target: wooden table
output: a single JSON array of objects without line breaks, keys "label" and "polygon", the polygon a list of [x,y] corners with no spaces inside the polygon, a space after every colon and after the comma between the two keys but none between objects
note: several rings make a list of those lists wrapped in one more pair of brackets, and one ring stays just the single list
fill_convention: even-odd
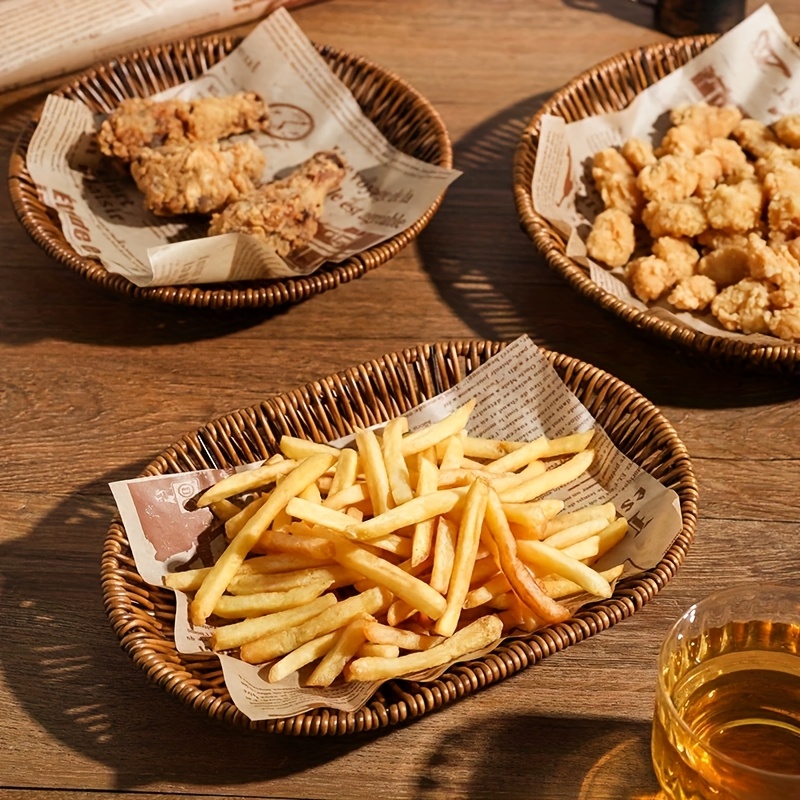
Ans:
[{"label": "wooden table", "polygon": [[[648,758],[657,647],[670,624],[690,603],[714,589],[748,579],[796,582],[800,565],[796,538],[800,532],[800,387],[796,382],[700,364],[641,337],[572,291],[550,270],[518,226],[511,191],[511,161],[518,134],[545,98],[578,73],[618,51],[666,38],[651,29],[651,11],[626,0],[462,0],[455,2],[332,0],[295,11],[295,18],[311,38],[370,58],[403,76],[438,107],[453,137],[456,167],[465,171],[416,245],[364,278],[282,311],[211,314],[128,301],[95,288],[43,254],[19,226],[7,196],[0,196],[2,428],[0,451],[0,796],[12,798],[179,797],[443,798],[447,797],[652,798],[658,790]],[[674,581],[633,618],[510,679],[416,722],[378,735],[322,739],[253,735],[213,723],[152,687],[121,650],[103,611],[98,560],[108,524],[115,511],[107,483],[136,475],[151,458],[179,437],[216,416],[388,352],[418,343],[461,338],[511,339],[526,331],[537,343],[607,369],[642,392],[670,418],[692,455],[701,490],[701,517],[694,546]],[[27,90],[0,97],[1,168],[6,171],[12,142],[44,92]],[[789,33],[800,34],[800,8],[789,0],[776,0],[773,5]]]}]

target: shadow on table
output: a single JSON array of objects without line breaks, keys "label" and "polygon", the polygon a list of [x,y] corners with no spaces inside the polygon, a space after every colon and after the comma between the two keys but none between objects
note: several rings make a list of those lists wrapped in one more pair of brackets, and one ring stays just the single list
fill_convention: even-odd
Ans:
[{"label": "shadow on table", "polygon": [[651,4],[646,0],[638,2],[632,2],[632,0],[563,0],[563,5],[575,9],[598,14],[604,14],[652,29],[653,25],[653,9]]},{"label": "shadow on table", "polygon": [[[535,798],[541,800],[570,797],[580,800],[655,800],[662,796],[650,763],[650,724],[603,719],[579,719],[508,716],[492,726],[497,732],[491,740],[478,725],[449,732],[440,747],[429,759],[427,771],[420,777],[417,796],[430,799],[449,796],[447,788],[455,783],[455,775],[468,783],[463,798]],[[473,772],[465,779],[462,773],[465,752],[472,752]]]},{"label": "shadow on table", "polygon": [[[113,771],[119,791],[156,783],[161,786],[239,785],[289,775],[335,759],[374,740],[376,734],[316,740],[312,748],[303,738],[253,733],[215,722],[171,698],[165,691],[152,685],[121,649],[103,609],[99,570],[103,541],[116,508],[105,485],[122,475],[107,475],[70,496],[37,523],[28,538],[9,539],[0,546],[0,579],[3,613],[0,617],[0,665],[7,690],[33,722],[66,749],[101,766],[97,778],[82,778],[84,788],[106,788],[102,767]],[[44,755],[47,739],[41,739],[42,761],[52,760],[52,754]],[[120,472],[136,474],[143,465],[130,465]]]},{"label": "shadow on table", "polygon": [[800,383],[774,374],[747,373],[741,368],[709,363],[638,331],[569,287],[550,267],[520,225],[514,200],[512,171],[514,152],[527,124],[549,95],[535,95],[501,111],[454,144],[454,165],[464,173],[450,188],[439,211],[417,240],[421,260],[444,301],[480,338],[509,340],[525,333],[543,347],[575,357],[606,370],[637,389],[655,404],[712,408],[767,403],[800,397]]}]

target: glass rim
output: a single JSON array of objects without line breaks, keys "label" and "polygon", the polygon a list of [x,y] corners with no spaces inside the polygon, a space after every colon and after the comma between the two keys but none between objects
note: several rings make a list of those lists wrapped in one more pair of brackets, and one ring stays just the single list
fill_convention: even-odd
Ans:
[{"label": "glass rim", "polygon": [[739,597],[745,591],[757,590],[762,593],[779,593],[785,596],[795,596],[800,606],[800,585],[789,584],[763,583],[751,581],[742,583],[723,589],[717,590],[695,602],[684,611],[681,615],[670,627],[659,648],[656,690],[663,705],[672,719],[693,743],[697,744],[705,751],[729,765],[756,776],[760,775],[800,786],[800,772],[793,774],[783,773],[748,765],[729,756],[707,743],[702,742],[695,732],[684,720],[678,711],[664,683],[664,672],[662,667],[668,651],[676,637],[679,628],[699,607],[716,603],[729,597]]}]

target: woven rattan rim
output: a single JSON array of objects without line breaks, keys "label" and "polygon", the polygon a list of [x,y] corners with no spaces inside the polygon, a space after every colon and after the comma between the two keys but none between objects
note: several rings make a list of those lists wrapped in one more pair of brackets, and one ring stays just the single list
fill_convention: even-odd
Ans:
[{"label": "woven rattan rim", "polygon": [[513,178],[515,202],[522,227],[545,257],[549,265],[580,293],[644,333],[711,361],[794,375],[800,372],[800,344],[760,344],[728,339],[685,328],[671,321],[640,311],[615,297],[592,281],[585,269],[565,255],[566,240],[560,231],[534,210],[531,186],[536,158],[542,117],[547,114],[563,117],[568,122],[624,108],[643,90],[683,65],[716,40],[718,35],[706,35],[648,45],[621,53],[598,64],[575,78],[548,99],[528,123],[515,152]]},{"label": "woven rattan rim", "polygon": [[[339,264],[326,264],[312,275],[288,279],[192,286],[137,287],[125,278],[108,272],[97,260],[79,256],[66,240],[56,216],[41,202],[26,166],[26,154],[41,108],[19,136],[10,158],[9,189],[13,208],[28,234],[48,255],[103,288],[122,295],[174,305],[221,309],[279,306],[296,303],[360,277],[393,258],[425,228],[441,204],[443,193],[415,223],[385,242],[373,246]],[[423,161],[446,168],[452,167],[452,147],[446,127],[434,107],[403,79],[367,60],[324,45],[316,47],[331,69],[353,93],[365,113],[391,143],[400,150]],[[165,45],[138,50],[99,65],[57,89],[55,94],[82,101],[96,112],[109,112],[125,97],[149,95],[196,77],[222,59],[239,44],[241,37],[198,37]]]},{"label": "woven rattan rim", "polygon": [[[386,682],[361,711],[347,713],[325,708],[279,720],[251,721],[234,706],[225,688],[218,660],[211,656],[178,655],[172,640],[175,605],[172,592],[146,584],[137,572],[125,531],[118,517],[111,524],[104,544],[101,573],[105,609],[123,648],[154,683],[163,687],[171,696],[218,721],[255,731],[302,736],[331,736],[370,731],[400,724],[440,709],[479,690],[503,680],[553,654],[609,628],[643,608],[677,572],[695,535],[698,487],[688,453],[674,429],[654,405],[625,383],[605,372],[569,356],[543,351],[566,385],[577,395],[620,449],[678,495],[683,519],[682,530],[658,565],[641,576],[620,583],[611,599],[582,608],[572,619],[505,644],[483,658],[451,668],[432,684],[398,680]],[[331,440],[352,432],[355,426],[371,425],[407,410],[458,382],[506,345],[497,341],[454,341],[406,349],[360,365],[222,417],[181,438],[148,465],[142,476],[241,464],[267,457],[277,450],[280,436],[289,434],[319,441]]]}]

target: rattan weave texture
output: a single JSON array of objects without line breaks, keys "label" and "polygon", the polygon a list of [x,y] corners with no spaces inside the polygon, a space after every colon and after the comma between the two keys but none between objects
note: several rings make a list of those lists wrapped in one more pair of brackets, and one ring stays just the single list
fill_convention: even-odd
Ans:
[{"label": "rattan weave texture", "polygon": [[[169,304],[218,309],[272,307],[293,304],[360,277],[393,258],[425,228],[442,202],[441,195],[416,222],[400,233],[338,264],[327,263],[312,275],[288,279],[234,283],[139,288],[122,276],[109,273],[97,260],[79,256],[65,238],[56,216],[41,201],[26,166],[26,155],[37,122],[34,117],[19,136],[10,160],[9,189],[14,210],[29,235],[49,255],[93,283],[118,294]],[[452,167],[452,146],[445,126],[434,106],[398,76],[365,59],[324,45],[316,47],[334,74],[348,87],[364,112],[393,146],[420,160],[446,168]],[[202,37],[139,50],[98,65],[56,90],[55,94],[81,101],[98,113],[109,113],[125,98],[150,95],[196,77],[230,53],[242,39],[235,37]]]},{"label": "rattan weave texture", "polygon": [[585,268],[566,256],[564,234],[534,210],[531,185],[536,161],[542,116],[550,114],[561,117],[570,122],[624,108],[642,91],[689,61],[717,39],[717,35],[706,35],[647,45],[609,58],[576,77],[548,99],[527,124],[515,151],[513,175],[515,201],[522,228],[545,257],[550,267],[562,276],[572,288],[646,335],[671,344],[706,361],[726,365],[734,365],[752,370],[794,375],[800,374],[800,344],[766,344],[748,342],[708,334],[686,328],[668,320],[641,311],[615,297],[594,283]]},{"label": "rattan weave texture", "polygon": [[[453,667],[431,683],[396,680],[385,683],[364,708],[352,714],[325,708],[279,720],[252,722],[234,706],[224,686],[221,669],[216,657],[178,655],[172,640],[175,606],[172,592],[145,583],[137,572],[124,528],[116,518],[109,527],[102,556],[101,573],[105,609],[123,648],[146,674],[172,696],[213,719],[255,731],[302,736],[333,736],[374,730],[402,723],[443,708],[477,691],[505,679],[555,653],[607,629],[638,611],[664,587],[680,566],[693,539],[696,528],[698,489],[689,454],[673,428],[656,407],[632,388],[606,372],[568,356],[544,351],[552,366],[625,454],[678,494],[683,520],[682,530],[658,565],[646,573],[619,583],[612,598],[583,608],[572,619],[503,645],[483,658]],[[281,435],[288,434],[318,441],[334,439],[401,413],[455,384],[501,349],[504,343],[484,341],[456,341],[420,346],[384,356],[217,419],[185,436],[154,459],[141,474],[154,475],[241,464],[264,458],[276,452]]]}]

